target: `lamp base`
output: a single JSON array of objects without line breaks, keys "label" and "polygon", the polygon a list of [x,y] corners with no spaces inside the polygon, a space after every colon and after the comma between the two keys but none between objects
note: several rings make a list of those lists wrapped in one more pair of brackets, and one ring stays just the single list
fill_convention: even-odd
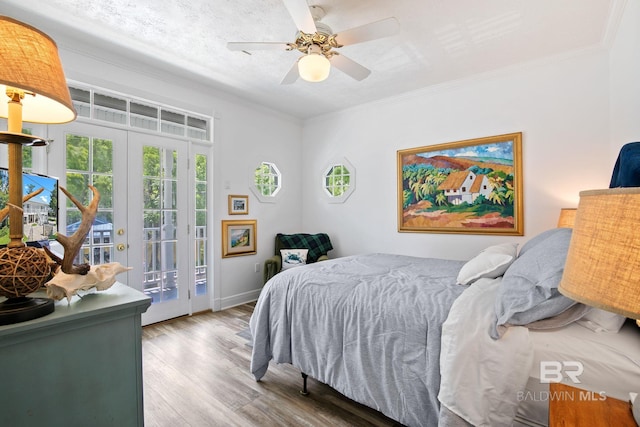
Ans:
[{"label": "lamp base", "polygon": [[54,312],[55,309],[54,300],[46,298],[36,298],[24,297],[9,298],[0,304],[0,325],[7,325],[35,319]]},{"label": "lamp base", "polygon": [[48,145],[48,141],[43,138],[31,135],[19,133],[9,132],[0,132],[0,142],[5,143],[11,143],[24,145],[29,146],[44,146]]}]

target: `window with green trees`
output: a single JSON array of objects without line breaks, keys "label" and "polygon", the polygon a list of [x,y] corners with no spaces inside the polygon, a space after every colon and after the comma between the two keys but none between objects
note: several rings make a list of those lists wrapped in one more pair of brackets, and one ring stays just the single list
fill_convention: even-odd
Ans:
[{"label": "window with green trees", "polygon": [[195,291],[196,295],[205,295],[207,292],[207,268],[208,264],[207,247],[207,216],[207,169],[208,159],[206,155],[200,154],[196,154],[195,159],[195,238]]},{"label": "window with green trees", "polygon": [[255,170],[254,182],[259,194],[266,197],[273,197],[277,194],[281,187],[281,176],[280,172],[274,163],[266,162],[262,162]]},{"label": "window with green trees", "polygon": [[343,195],[350,185],[350,173],[347,167],[343,165],[333,165],[325,175],[325,189],[330,196],[335,197]]},{"label": "window with green trees", "polygon": [[[112,159],[113,144],[111,140],[95,138],[80,135],[68,134],[66,140],[66,162],[67,166],[66,181],[66,189],[84,206],[89,205],[92,192],[87,185],[94,185],[101,194],[97,215],[92,229],[76,260],[77,263],[100,264],[110,262],[113,245],[113,163]],[[78,208],[67,198],[66,205],[66,230],[61,231],[68,235],[76,231],[80,224],[82,215]]]},{"label": "window with green trees", "polygon": [[324,169],[323,182],[323,189],[325,194],[329,197],[329,201],[333,203],[340,203],[345,201],[353,191],[355,186],[355,168],[345,159],[341,159],[338,161],[332,162]]}]

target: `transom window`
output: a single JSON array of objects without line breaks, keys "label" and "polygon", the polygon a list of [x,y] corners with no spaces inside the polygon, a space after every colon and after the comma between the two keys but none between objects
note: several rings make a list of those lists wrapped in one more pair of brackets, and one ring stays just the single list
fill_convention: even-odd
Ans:
[{"label": "transom window", "polygon": [[210,141],[210,119],[208,118],[174,108],[104,90],[97,91],[92,88],[86,88],[76,83],[71,83],[69,88],[73,104],[79,117],[90,118],[115,123],[133,128],[138,128],[186,138],[193,140]]}]

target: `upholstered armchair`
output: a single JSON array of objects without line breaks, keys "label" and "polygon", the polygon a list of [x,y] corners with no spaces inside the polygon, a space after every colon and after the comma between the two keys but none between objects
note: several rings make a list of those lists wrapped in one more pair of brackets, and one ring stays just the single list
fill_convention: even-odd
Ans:
[{"label": "upholstered armchair", "polygon": [[282,269],[282,263],[281,250],[286,249],[308,249],[306,262],[307,264],[328,259],[327,252],[333,249],[331,242],[328,235],[324,233],[312,234],[301,233],[293,234],[286,234],[278,233],[275,238],[275,255],[265,261],[263,271],[263,278],[265,283]]}]

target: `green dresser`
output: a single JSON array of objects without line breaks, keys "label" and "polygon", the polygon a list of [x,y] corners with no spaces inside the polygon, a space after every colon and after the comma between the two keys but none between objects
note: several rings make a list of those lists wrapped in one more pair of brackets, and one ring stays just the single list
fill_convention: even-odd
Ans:
[{"label": "green dresser", "polygon": [[115,283],[110,289],[85,295],[82,299],[75,297],[69,305],[66,299],[56,303],[55,312],[41,318],[12,325],[0,326],[0,426],[62,426],[67,427],[84,426],[144,426],[141,339],[141,315],[150,306],[151,300],[140,292],[120,283]]}]

